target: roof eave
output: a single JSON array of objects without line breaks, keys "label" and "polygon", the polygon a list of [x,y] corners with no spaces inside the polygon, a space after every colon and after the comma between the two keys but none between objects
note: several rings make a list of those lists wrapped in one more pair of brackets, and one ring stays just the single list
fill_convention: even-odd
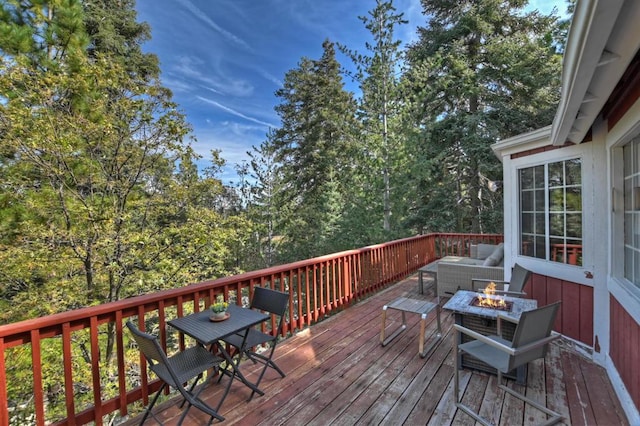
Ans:
[{"label": "roof eave", "polygon": [[[588,91],[595,79],[598,66],[604,65],[603,59],[608,56],[605,47],[614,28],[620,11],[624,5],[625,0],[581,0],[577,2],[569,33],[563,61],[562,89],[561,98],[552,127],[551,138],[552,144],[558,146],[563,145],[568,141],[576,143],[580,143],[588,131],[600,110],[593,112],[594,108],[589,109],[590,113],[585,114],[580,108],[585,104],[598,101],[597,97]],[[607,100],[599,99],[602,105]]]}]

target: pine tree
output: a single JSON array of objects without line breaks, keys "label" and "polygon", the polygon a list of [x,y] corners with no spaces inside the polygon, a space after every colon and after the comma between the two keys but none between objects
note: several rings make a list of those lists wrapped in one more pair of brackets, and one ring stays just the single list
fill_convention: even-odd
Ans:
[{"label": "pine tree", "polygon": [[[373,36],[373,43],[366,42],[367,54],[361,54],[341,45],[340,50],[349,56],[356,66],[357,72],[352,76],[359,82],[362,93],[359,108],[359,118],[362,123],[363,142],[360,146],[362,154],[358,165],[365,176],[363,183],[373,186],[374,190],[365,190],[364,194],[380,194],[379,198],[382,202],[382,226],[388,236],[391,229],[392,203],[392,179],[401,173],[399,161],[403,156],[404,146],[399,116],[403,105],[398,85],[400,72],[403,62],[400,40],[395,39],[394,34],[397,26],[407,23],[402,14],[396,14],[392,1],[377,0],[375,8],[360,19]],[[377,205],[381,203],[375,199],[367,200],[369,204]]]},{"label": "pine tree", "polygon": [[417,217],[416,221],[429,228],[436,224],[447,227],[441,230],[473,232],[499,232],[502,228],[499,210],[501,203],[500,195],[486,190],[486,179],[500,180],[501,168],[490,148],[491,144],[501,139],[550,124],[559,95],[560,57],[556,51],[553,35],[557,33],[558,17],[544,16],[537,12],[524,13],[525,0],[422,0],[423,12],[429,19],[426,26],[419,28],[419,40],[408,49],[409,69],[405,76],[407,85],[411,91],[417,126],[425,130],[415,150],[418,154],[416,163],[413,167],[417,187],[422,189],[416,209],[425,219]]},{"label": "pine tree", "polygon": [[286,257],[306,258],[325,253],[333,247],[331,240],[336,233],[342,206],[348,194],[344,182],[351,173],[350,153],[353,149],[353,136],[355,105],[352,94],[344,90],[339,65],[335,58],[334,44],[326,40],[323,44],[323,56],[318,60],[302,59],[297,68],[290,71],[285,75],[284,87],[275,92],[282,102],[275,108],[282,121],[282,126],[276,130],[273,139],[275,155],[282,181],[282,190],[278,196],[277,206],[281,216],[278,222],[281,234],[286,240],[289,253]]}]

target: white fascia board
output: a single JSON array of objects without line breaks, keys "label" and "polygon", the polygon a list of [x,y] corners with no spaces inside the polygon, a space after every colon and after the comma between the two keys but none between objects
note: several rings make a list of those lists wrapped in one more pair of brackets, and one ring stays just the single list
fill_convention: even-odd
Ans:
[{"label": "white fascia board", "polygon": [[506,156],[528,150],[546,146],[550,144],[550,138],[552,126],[550,125],[545,127],[521,134],[512,137],[496,143],[490,146],[494,153],[501,161],[504,156]]},{"label": "white fascia board", "polygon": [[592,81],[619,13],[624,4],[624,0],[577,0],[564,54],[561,99],[553,123],[551,139],[553,145],[564,145],[573,129],[571,140],[579,143],[590,127],[593,120],[581,120],[580,126],[576,128],[576,119]]}]

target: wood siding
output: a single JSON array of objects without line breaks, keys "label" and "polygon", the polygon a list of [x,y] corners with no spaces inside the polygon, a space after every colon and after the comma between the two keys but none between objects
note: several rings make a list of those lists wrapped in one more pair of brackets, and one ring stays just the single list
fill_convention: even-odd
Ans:
[{"label": "wood siding", "polygon": [[563,301],[553,330],[593,347],[593,288],[591,287],[538,274],[532,274],[530,281],[523,290],[541,306],[558,301]]},{"label": "wood siding", "polygon": [[612,295],[610,298],[610,313],[611,317],[610,322],[610,356],[636,407],[640,407],[640,325],[635,321]]}]

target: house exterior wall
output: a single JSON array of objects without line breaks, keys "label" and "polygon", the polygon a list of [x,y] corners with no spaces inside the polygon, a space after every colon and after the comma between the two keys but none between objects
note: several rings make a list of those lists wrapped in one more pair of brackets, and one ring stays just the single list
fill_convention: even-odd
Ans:
[{"label": "house exterior wall", "polygon": [[[518,263],[532,271],[532,278],[525,290],[529,296],[537,300],[539,306],[558,301],[563,301],[553,330],[595,349],[594,358],[601,363],[605,363],[601,353],[608,349],[608,305],[605,313],[595,310],[595,294],[604,294],[606,305],[608,300],[606,288],[606,245],[595,242],[606,241],[606,208],[597,211],[590,206],[606,204],[606,196],[603,192],[601,179],[595,178],[592,172],[596,164],[602,160],[604,148],[599,149],[592,143],[585,143],[578,145],[570,144],[560,147],[550,145],[549,139],[543,134],[529,144],[521,144],[519,148],[511,152],[505,151],[503,156],[505,201],[505,265],[512,265]],[[519,225],[519,208],[518,169],[553,159],[572,158],[581,157],[583,172],[583,266],[563,264],[520,255],[518,251],[520,230]]]},{"label": "house exterior wall", "polygon": [[[524,290],[541,305],[562,300],[562,307],[554,329],[564,335],[593,348],[592,358],[606,368],[632,424],[640,424],[639,406],[640,355],[640,289],[622,278],[624,269],[624,206],[622,196],[622,145],[640,134],[640,101],[619,121],[614,129],[609,129],[606,121],[601,118],[594,124],[587,141],[577,145],[551,146],[543,133],[527,143],[521,141],[511,148],[506,146],[501,151],[504,169],[505,265],[520,264],[533,272],[532,279]],[[518,169],[551,159],[571,158],[581,157],[583,170],[583,266],[579,267],[519,255],[519,208]],[[510,274],[509,268],[505,268],[505,274]]]},{"label": "house exterior wall", "polygon": [[640,327],[637,322],[625,309],[614,296],[610,300],[611,305],[610,309],[611,315],[611,351],[610,355],[613,363],[632,400],[636,407],[640,407],[640,375],[638,371],[640,364]]},{"label": "house exterior wall", "polygon": [[[535,273],[530,289],[533,296],[541,303],[561,299],[565,310],[557,326],[558,331],[594,347],[593,358],[605,367],[631,424],[640,426],[640,286],[632,282],[635,272],[625,271],[625,247],[637,249],[636,236],[628,235],[625,241],[625,216],[635,226],[637,214],[628,203],[625,213],[625,169],[624,146],[640,137],[640,3],[636,0],[577,0],[564,54],[561,97],[553,124],[546,128],[498,142],[491,147],[503,162],[504,178],[505,266],[518,262]],[[529,258],[518,253],[519,238],[517,168],[566,158],[567,153],[581,158],[583,167],[583,267],[574,267],[540,259]],[[640,155],[630,154],[639,158],[626,158],[632,166],[627,172],[629,179],[635,178]],[[568,141],[576,143],[573,147],[565,145]],[[584,313],[591,308],[592,316]],[[549,145],[561,147],[554,150]],[[592,338],[587,337],[592,328]]]},{"label": "house exterior wall", "polygon": [[554,325],[554,330],[564,335],[600,351],[600,344],[594,345],[594,329],[593,325],[594,319],[594,311],[593,288],[591,287],[534,273],[524,290],[528,296],[536,300],[539,307],[558,301],[563,301]]},{"label": "house exterior wall", "polygon": [[605,149],[606,155],[608,202],[608,277],[607,287],[609,298],[609,348],[606,366],[613,383],[627,392],[618,392],[622,401],[628,399],[635,408],[635,412],[628,414],[633,424],[640,424],[640,288],[633,285],[624,278],[624,234],[623,163],[622,147],[630,141],[640,135],[640,102],[637,98],[637,91],[633,92],[636,101],[632,102],[628,99],[623,103],[624,111],[618,113],[614,126],[601,118],[594,125],[594,140]]}]

